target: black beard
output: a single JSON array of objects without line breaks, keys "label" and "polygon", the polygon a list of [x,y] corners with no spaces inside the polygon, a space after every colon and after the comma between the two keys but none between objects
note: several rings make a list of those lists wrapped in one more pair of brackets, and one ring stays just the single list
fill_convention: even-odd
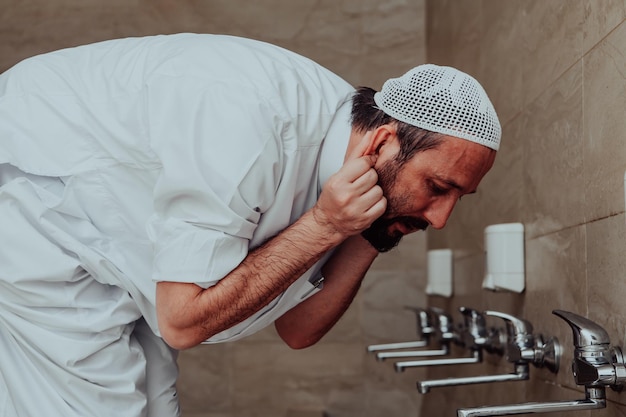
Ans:
[{"label": "black beard", "polygon": [[[418,219],[411,217],[402,216],[398,217],[383,217],[387,216],[393,211],[391,206],[399,203],[391,198],[388,202],[387,213],[373,222],[371,226],[360,234],[379,252],[388,252],[399,244],[403,236],[400,231],[389,232],[389,227],[394,223],[399,222],[403,224],[408,228],[412,230],[420,229],[425,230],[429,224],[423,219]],[[397,161],[387,161],[378,172],[378,184],[382,189],[384,195],[390,198],[389,193],[401,168],[404,163]]]},{"label": "black beard", "polygon": [[425,230],[428,226],[428,222],[422,220],[409,217],[396,217],[394,218],[380,218],[374,221],[370,227],[362,232],[361,235],[377,250],[382,253],[384,252],[388,252],[399,244],[403,236],[401,232],[397,231],[389,232],[389,227],[393,224],[398,222],[402,223],[412,229]]},{"label": "black beard", "polygon": [[388,232],[388,227],[392,224],[386,219],[378,218],[380,219],[375,220],[370,227],[362,232],[361,234],[378,252],[388,252],[399,244],[403,236],[400,232],[396,231],[391,233]]}]

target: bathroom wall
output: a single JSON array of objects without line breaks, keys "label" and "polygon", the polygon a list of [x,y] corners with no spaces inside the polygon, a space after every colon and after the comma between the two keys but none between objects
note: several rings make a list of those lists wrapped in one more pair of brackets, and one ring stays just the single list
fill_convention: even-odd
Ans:
[{"label": "bathroom wall", "polygon": [[[0,71],[33,54],[104,39],[186,31],[235,34],[273,42],[313,58],[355,84],[377,87],[387,78],[425,61],[456,66],[480,79],[491,97],[503,123],[503,143],[494,167],[475,195],[464,197],[444,230],[411,235],[394,251],[378,258],[352,308],[320,344],[302,351],[290,351],[279,342],[272,329],[237,343],[200,347],[181,353],[179,390],[184,417],[321,417],[324,411],[328,417],[453,416],[459,407],[515,402],[582,398],[582,389],[574,385],[569,363],[573,352],[570,327],[550,313],[556,308],[583,314],[605,326],[615,344],[626,345],[626,276],[626,236],[623,182],[626,160],[625,134],[626,82],[626,3],[622,0],[369,0],[229,0],[0,0]],[[484,364],[395,373],[390,363],[378,363],[364,351],[368,344],[413,339],[416,320],[406,306],[439,306],[453,312],[460,306],[499,310],[531,320],[537,333],[558,337],[565,349],[560,373],[556,376],[543,369],[531,369],[531,382],[436,389],[424,396],[415,391],[415,380],[511,371],[502,358],[487,356]],[[526,226],[526,290],[522,295],[486,292],[480,288],[484,271],[483,232],[486,225],[520,221]],[[455,296],[450,299],[425,296],[425,249],[452,248],[455,252]],[[577,413],[581,416],[626,416],[626,395],[610,392],[607,410]],[[571,413],[550,414],[563,417]]]},{"label": "bathroom wall", "polygon": [[339,0],[300,0],[296,3],[285,0],[261,0],[257,1],[229,0],[112,0],[105,2],[93,0],[0,0],[0,72],[22,59],[43,52],[113,38],[182,32],[216,33],[243,36],[271,42],[295,51],[311,58],[334,71],[352,83],[377,87],[386,79],[425,60],[424,0]]},{"label": "bathroom wall", "polygon": [[[292,351],[279,342],[272,328],[241,342],[214,346],[202,346],[181,353],[179,391],[184,417],[321,417],[325,411],[328,417],[417,416],[422,399],[414,390],[415,374],[397,375],[388,365],[375,362],[365,349],[368,344],[415,338],[415,319],[402,305],[424,306],[423,278],[426,235],[420,234],[406,239],[396,251],[380,257],[364,282],[362,291],[346,315],[323,341],[316,346],[302,351]],[[180,32],[222,33],[250,37],[275,43],[310,57],[339,74],[353,84],[380,88],[383,81],[425,61],[424,0],[261,0],[257,1],[225,0],[0,0],[0,71],[5,70],[20,60],[38,53],[112,38]]]},{"label": "bathroom wall", "polygon": [[[556,308],[584,315],[606,328],[614,344],[624,346],[626,340],[626,234],[624,206],[624,174],[626,170],[626,3],[622,0],[428,0],[427,5],[427,53],[429,62],[455,66],[475,76],[484,86],[498,111],[503,127],[502,145],[493,170],[486,176],[477,194],[463,198],[444,230],[428,232],[428,248],[453,248],[455,295],[450,299],[430,297],[426,304],[454,311],[460,306],[503,311],[530,320],[538,334],[557,337],[565,349],[560,372],[556,376],[544,369],[531,368],[531,381],[437,389],[424,396],[421,416],[454,416],[456,408],[517,402],[584,398],[582,388],[575,386],[570,364],[573,352],[572,335],[568,324],[550,313]],[[493,293],[480,289],[484,272],[483,232],[486,225],[518,221],[525,225],[526,289],[522,294]],[[485,364],[431,369],[427,376],[437,378],[511,372],[512,368],[502,358],[487,356]],[[626,416],[626,395],[608,391],[609,404],[605,410],[574,413],[554,413],[549,416]]]}]

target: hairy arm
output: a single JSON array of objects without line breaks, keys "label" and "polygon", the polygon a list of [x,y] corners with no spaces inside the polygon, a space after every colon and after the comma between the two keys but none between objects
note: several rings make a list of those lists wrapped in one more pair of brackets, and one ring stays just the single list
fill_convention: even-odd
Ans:
[{"label": "hairy arm", "polygon": [[348,308],[357,292],[366,273],[378,253],[369,243],[358,234],[349,238],[340,245],[331,258],[327,261],[322,270],[324,278],[324,286],[323,290],[291,309],[275,322],[276,329],[283,340],[291,347],[295,349],[305,348],[318,342],[334,325]]},{"label": "hairy arm", "polygon": [[340,170],[327,182],[316,205],[293,224],[278,235],[248,254],[241,264],[218,282],[215,286],[204,289],[192,283],[162,282],[157,283],[156,305],[160,331],[166,342],[175,348],[182,349],[194,346],[216,334],[248,318],[285,290],[329,250],[339,245],[349,237],[360,233],[385,211],[386,203],[381,190],[376,184],[378,176],[372,167],[376,160],[372,155],[349,159]]}]

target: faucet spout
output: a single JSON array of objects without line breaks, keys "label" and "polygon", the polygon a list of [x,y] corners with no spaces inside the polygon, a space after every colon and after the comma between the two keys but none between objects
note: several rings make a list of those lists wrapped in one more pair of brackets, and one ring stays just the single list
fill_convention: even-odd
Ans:
[{"label": "faucet spout", "polygon": [[547,402],[541,403],[534,402],[518,404],[495,406],[491,406],[461,409],[457,410],[457,417],[474,417],[497,416],[560,412],[571,412],[606,408],[605,387],[599,388],[588,388],[586,391],[586,398],[581,400]]},{"label": "faucet spout", "polygon": [[467,377],[449,378],[421,381],[417,381],[417,388],[420,393],[425,394],[429,392],[431,388],[476,384],[502,382],[529,380],[529,372],[527,363],[517,366],[516,372],[507,374],[489,375]]},{"label": "faucet spout", "polygon": [[394,343],[380,344],[371,345],[367,347],[367,352],[375,352],[379,351],[399,349],[412,348],[417,348],[426,347],[429,343],[425,340],[415,340],[417,341],[398,342]]},{"label": "faucet spout", "polygon": [[433,366],[450,365],[471,364],[480,363],[482,359],[482,353],[478,350],[474,350],[471,357],[452,358],[436,359],[426,360],[410,361],[396,362],[394,365],[397,372],[402,372],[407,368],[416,367]]},{"label": "faucet spout", "polygon": [[444,356],[449,354],[449,350],[445,345],[440,349],[433,349],[417,351],[392,351],[380,352],[376,354],[376,359],[382,361],[389,358],[398,358],[417,357],[421,357]]}]

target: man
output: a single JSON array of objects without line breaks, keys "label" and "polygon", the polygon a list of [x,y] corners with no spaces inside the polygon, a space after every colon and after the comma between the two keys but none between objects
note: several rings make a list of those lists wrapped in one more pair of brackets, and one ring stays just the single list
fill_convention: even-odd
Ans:
[{"label": "man", "polygon": [[365,87],[358,90],[309,60],[269,44],[227,36],[183,34],[109,41],[55,52],[25,60],[0,77],[0,344],[0,415],[117,416],[177,416],[175,351],[200,344],[237,340],[274,323],[281,338],[296,350],[314,344],[333,326],[350,304],[376,254],[393,248],[403,235],[430,226],[443,227],[458,198],[475,190],[493,163],[500,139],[500,127],[494,109],[477,81],[451,68],[425,65],[387,82],[379,94]]}]

